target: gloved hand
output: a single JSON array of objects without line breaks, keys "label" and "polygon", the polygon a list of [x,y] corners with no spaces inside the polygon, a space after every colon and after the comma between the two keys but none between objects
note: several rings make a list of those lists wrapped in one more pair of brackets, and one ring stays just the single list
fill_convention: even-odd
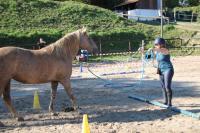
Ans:
[{"label": "gloved hand", "polygon": [[143,47],[139,47],[138,50],[140,52],[144,53],[144,48]]}]

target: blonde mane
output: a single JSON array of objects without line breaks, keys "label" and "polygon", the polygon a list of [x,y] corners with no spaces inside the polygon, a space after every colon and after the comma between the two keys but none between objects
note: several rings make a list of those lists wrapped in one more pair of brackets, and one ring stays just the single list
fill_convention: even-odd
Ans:
[{"label": "blonde mane", "polygon": [[65,35],[65,36],[58,40],[54,43],[53,43],[46,47],[48,50],[52,54],[59,57],[68,55],[76,54],[77,49],[79,49],[80,39],[80,32],[79,30],[74,32],[73,32]]}]

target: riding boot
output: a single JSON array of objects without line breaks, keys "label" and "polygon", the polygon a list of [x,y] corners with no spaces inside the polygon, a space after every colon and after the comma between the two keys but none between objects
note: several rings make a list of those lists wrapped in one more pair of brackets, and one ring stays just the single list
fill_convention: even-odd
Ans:
[{"label": "riding boot", "polygon": [[168,106],[172,106],[172,91],[171,90],[167,92],[168,101],[167,104]]},{"label": "riding boot", "polygon": [[168,92],[164,91],[163,92],[164,104],[167,105],[168,103],[168,98],[167,93]]}]

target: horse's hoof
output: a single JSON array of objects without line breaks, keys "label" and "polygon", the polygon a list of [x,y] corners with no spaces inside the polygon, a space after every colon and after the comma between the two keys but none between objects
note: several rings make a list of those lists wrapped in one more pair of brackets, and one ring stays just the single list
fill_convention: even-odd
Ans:
[{"label": "horse's hoof", "polygon": [[78,108],[77,111],[79,115],[83,115],[84,114],[83,110],[80,109],[82,108]]},{"label": "horse's hoof", "polygon": [[76,110],[72,107],[66,107],[64,110],[64,112],[70,112]]},{"label": "horse's hoof", "polygon": [[24,121],[24,118],[22,117],[17,117],[17,119],[16,117],[17,121]]},{"label": "horse's hoof", "polygon": [[0,127],[5,127],[5,126],[1,121],[0,123]]},{"label": "horse's hoof", "polygon": [[54,116],[58,116],[60,114],[58,113],[52,112],[51,115]]}]

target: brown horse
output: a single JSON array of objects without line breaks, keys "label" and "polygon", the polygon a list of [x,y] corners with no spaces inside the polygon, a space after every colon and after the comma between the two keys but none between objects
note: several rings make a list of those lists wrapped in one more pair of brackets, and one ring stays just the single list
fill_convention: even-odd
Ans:
[{"label": "brown horse", "polygon": [[3,99],[6,105],[13,115],[15,117],[19,120],[23,120],[23,117],[20,117],[17,113],[11,102],[10,91],[10,85],[11,79],[13,79],[23,83],[30,84],[44,83],[51,82],[52,91],[51,92],[51,98],[49,106],[49,111],[53,113],[53,107],[56,96],[57,89],[58,83],[61,83],[64,87],[72,103],[74,109],[77,110],[76,98],[73,95],[70,83],[70,79],[72,72],[72,62],[78,52],[79,48],[88,50],[90,52],[97,52],[97,47],[91,38],[89,38],[84,27],[72,33],[66,35],[54,43],[39,50],[29,50],[21,48],[15,47],[6,47],[0,48],[0,97],[3,93]]}]

